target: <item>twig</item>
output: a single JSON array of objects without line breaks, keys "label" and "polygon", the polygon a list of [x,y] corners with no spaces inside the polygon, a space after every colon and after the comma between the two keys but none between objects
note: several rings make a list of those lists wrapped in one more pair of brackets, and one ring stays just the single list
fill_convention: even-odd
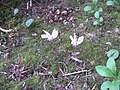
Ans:
[{"label": "twig", "polygon": [[[63,76],[64,74],[65,76],[65,74],[60,67],[59,69]],[[67,79],[66,75],[65,78],[69,81],[70,81],[68,77]]]},{"label": "twig", "polygon": [[72,82],[69,82],[65,88],[67,90],[69,89],[69,85],[70,86]]},{"label": "twig", "polygon": [[32,7],[32,0],[30,0],[30,7]]},{"label": "twig", "polygon": [[59,68],[60,72],[64,75],[65,73],[61,70],[63,69]]},{"label": "twig", "polygon": [[91,70],[84,70],[80,71],[71,73],[64,74],[61,76],[65,77],[63,76],[68,76],[77,74],[90,71]]},{"label": "twig", "polygon": [[71,58],[71,59],[77,62],[82,63],[83,61],[78,59],[78,58],[73,57],[72,55]]},{"label": "twig", "polygon": [[42,5],[40,3],[35,0],[32,0],[35,2],[39,5]]},{"label": "twig", "polygon": [[39,73],[39,75],[44,76],[51,76],[52,74],[52,72],[48,72],[46,73]]},{"label": "twig", "polygon": [[94,90],[97,84],[95,84],[91,90]]},{"label": "twig", "polygon": [[0,30],[7,33],[12,31],[12,29],[6,30],[0,27]]},{"label": "twig", "polygon": [[46,68],[41,65],[40,66],[40,67],[47,71],[47,68]]},{"label": "twig", "polygon": [[46,80],[43,86],[44,90],[48,90],[46,88],[46,84],[47,82]]}]

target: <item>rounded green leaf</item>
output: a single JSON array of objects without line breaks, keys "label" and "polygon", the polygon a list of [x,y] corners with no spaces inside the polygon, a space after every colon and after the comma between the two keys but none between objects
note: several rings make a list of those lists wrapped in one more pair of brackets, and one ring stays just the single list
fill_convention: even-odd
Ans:
[{"label": "rounded green leaf", "polygon": [[111,57],[115,59],[118,58],[119,54],[119,52],[117,50],[113,49],[109,50],[107,53],[107,57],[110,58]]},{"label": "rounded green leaf", "polygon": [[111,1],[107,1],[106,4],[106,5],[110,6],[114,4],[114,2],[110,0]]},{"label": "rounded green leaf", "polygon": [[99,22],[103,22],[104,21],[103,17],[100,17],[99,20]]},{"label": "rounded green leaf", "polygon": [[96,5],[98,1],[99,0],[92,0],[93,4]]},{"label": "rounded green leaf", "polygon": [[116,80],[112,81],[112,83],[110,89],[111,90],[120,90],[119,87],[120,83],[119,80]]},{"label": "rounded green leaf", "polygon": [[92,9],[92,7],[90,6],[85,6],[84,9],[84,11],[91,11]]},{"label": "rounded green leaf", "polygon": [[109,77],[115,77],[111,70],[105,66],[96,66],[95,68],[98,74],[102,76]]},{"label": "rounded green leaf", "polygon": [[103,12],[103,8],[99,7],[98,11],[101,12]]},{"label": "rounded green leaf", "polygon": [[96,11],[94,14],[95,19],[96,18],[99,18],[100,14],[99,11]]},{"label": "rounded green leaf", "polygon": [[114,58],[110,57],[107,62],[106,66],[116,75],[116,64]]},{"label": "rounded green leaf", "polygon": [[31,25],[34,20],[35,19],[28,19],[25,23],[26,26],[29,27]]},{"label": "rounded green leaf", "polygon": [[14,16],[20,11],[18,10],[20,9],[16,8],[14,10]]},{"label": "rounded green leaf", "polygon": [[113,82],[107,81],[105,81],[101,86],[101,90],[108,90],[109,87],[110,89],[110,87],[112,83]]},{"label": "rounded green leaf", "polygon": [[99,23],[96,19],[93,23],[93,25],[98,25]]}]

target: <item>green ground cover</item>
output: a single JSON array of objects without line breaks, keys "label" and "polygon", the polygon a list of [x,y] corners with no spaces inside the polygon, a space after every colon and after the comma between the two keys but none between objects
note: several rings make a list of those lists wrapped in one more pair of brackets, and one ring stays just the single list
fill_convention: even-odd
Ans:
[{"label": "green ground cover", "polygon": [[[95,70],[95,66],[100,65],[105,65],[107,61],[107,52],[111,49],[117,49],[120,53],[120,7],[119,9],[120,1],[117,8],[117,4],[112,6],[106,6],[104,1],[98,3],[98,7],[100,6],[105,10],[102,14],[104,20],[102,25],[96,25],[96,26],[92,24],[94,17],[91,12],[87,14],[83,9],[87,4],[92,3],[87,1],[80,3],[76,2],[72,3],[70,2],[66,4],[68,7],[72,6],[75,10],[76,5],[79,9],[77,13],[76,12],[71,14],[75,19],[74,21],[70,21],[68,24],[64,25],[58,22],[55,22],[51,24],[47,22],[42,18],[36,18],[29,27],[25,27],[25,21],[29,19],[29,15],[28,17],[27,14],[35,14],[39,15],[39,13],[31,12],[33,13],[27,12],[25,7],[26,3],[20,2],[18,7],[12,4],[11,3],[6,6],[2,6],[0,10],[0,27],[5,28],[5,29],[10,28],[15,29],[11,32],[5,33],[7,32],[0,31],[0,86],[0,90],[100,90],[100,85],[105,81],[110,79],[99,76]],[[58,30],[59,34],[57,38],[55,38],[53,42],[50,42],[46,39],[41,38],[41,36],[44,32],[42,31],[45,30],[51,33],[54,28]],[[69,36],[74,34],[74,31],[77,36],[84,36],[84,42],[79,45],[75,48],[71,45],[71,41]],[[118,72],[120,72],[120,57],[118,57],[116,61]],[[14,16],[13,11],[15,7],[19,8],[20,11]],[[34,2],[32,9],[41,7]],[[71,27],[74,23],[77,27]],[[81,27],[78,25],[82,24],[85,26]],[[74,73],[80,71],[84,71],[80,73]],[[71,74],[65,76],[64,74]],[[86,23],[86,18],[88,20]]]}]

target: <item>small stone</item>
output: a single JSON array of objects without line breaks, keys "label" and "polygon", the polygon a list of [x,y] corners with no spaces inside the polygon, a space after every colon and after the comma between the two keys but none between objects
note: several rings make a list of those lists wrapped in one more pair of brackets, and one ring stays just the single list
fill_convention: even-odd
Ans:
[{"label": "small stone", "polygon": [[108,34],[111,34],[113,32],[111,31],[107,31]]},{"label": "small stone", "polygon": [[37,36],[37,33],[33,33],[32,36],[35,36],[33,37]]},{"label": "small stone", "polygon": [[106,42],[105,44],[112,46],[111,42]]}]

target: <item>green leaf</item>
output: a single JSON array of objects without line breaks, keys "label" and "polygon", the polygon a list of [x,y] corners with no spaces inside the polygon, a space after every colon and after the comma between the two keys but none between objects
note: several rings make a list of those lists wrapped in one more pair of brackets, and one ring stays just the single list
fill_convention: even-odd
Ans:
[{"label": "green leaf", "polygon": [[16,8],[14,10],[14,16],[20,11],[18,10],[20,9]]},{"label": "green leaf", "polygon": [[32,23],[34,20],[35,19],[28,19],[25,24],[28,28]]},{"label": "green leaf", "polygon": [[115,3],[118,3],[118,0],[111,0]]},{"label": "green leaf", "polygon": [[107,1],[106,4],[108,6],[110,6],[114,4],[114,2],[110,0],[111,1]]},{"label": "green leaf", "polygon": [[119,52],[117,50],[113,49],[112,49],[107,52],[107,56],[108,58],[113,57],[114,59],[118,58],[119,54]]},{"label": "green leaf", "polygon": [[103,8],[99,7],[98,11],[101,12],[103,12]]},{"label": "green leaf", "polygon": [[116,80],[112,81],[112,83],[110,89],[111,90],[120,90],[119,87],[120,83],[119,80]]},{"label": "green leaf", "polygon": [[93,4],[96,5],[98,1],[99,0],[92,0]]},{"label": "green leaf", "polygon": [[102,76],[109,77],[115,77],[111,70],[105,66],[96,66],[95,68],[98,74]]},{"label": "green leaf", "polygon": [[100,14],[99,11],[96,11],[94,14],[95,19],[96,18],[99,18]]},{"label": "green leaf", "polygon": [[103,22],[104,21],[103,17],[100,17],[99,20],[99,22]]},{"label": "green leaf", "polygon": [[118,74],[118,79],[120,79],[120,71]]},{"label": "green leaf", "polygon": [[116,75],[116,64],[114,58],[110,57],[107,62],[106,66]]},{"label": "green leaf", "polygon": [[90,6],[85,6],[84,9],[84,11],[91,11],[92,9],[92,7]]},{"label": "green leaf", "polygon": [[113,82],[108,81],[104,81],[106,82],[103,82],[101,86],[101,90],[108,90],[109,87],[110,89],[110,87],[112,83]]},{"label": "green leaf", "polygon": [[98,25],[99,23],[96,19],[93,23],[93,25]]}]

